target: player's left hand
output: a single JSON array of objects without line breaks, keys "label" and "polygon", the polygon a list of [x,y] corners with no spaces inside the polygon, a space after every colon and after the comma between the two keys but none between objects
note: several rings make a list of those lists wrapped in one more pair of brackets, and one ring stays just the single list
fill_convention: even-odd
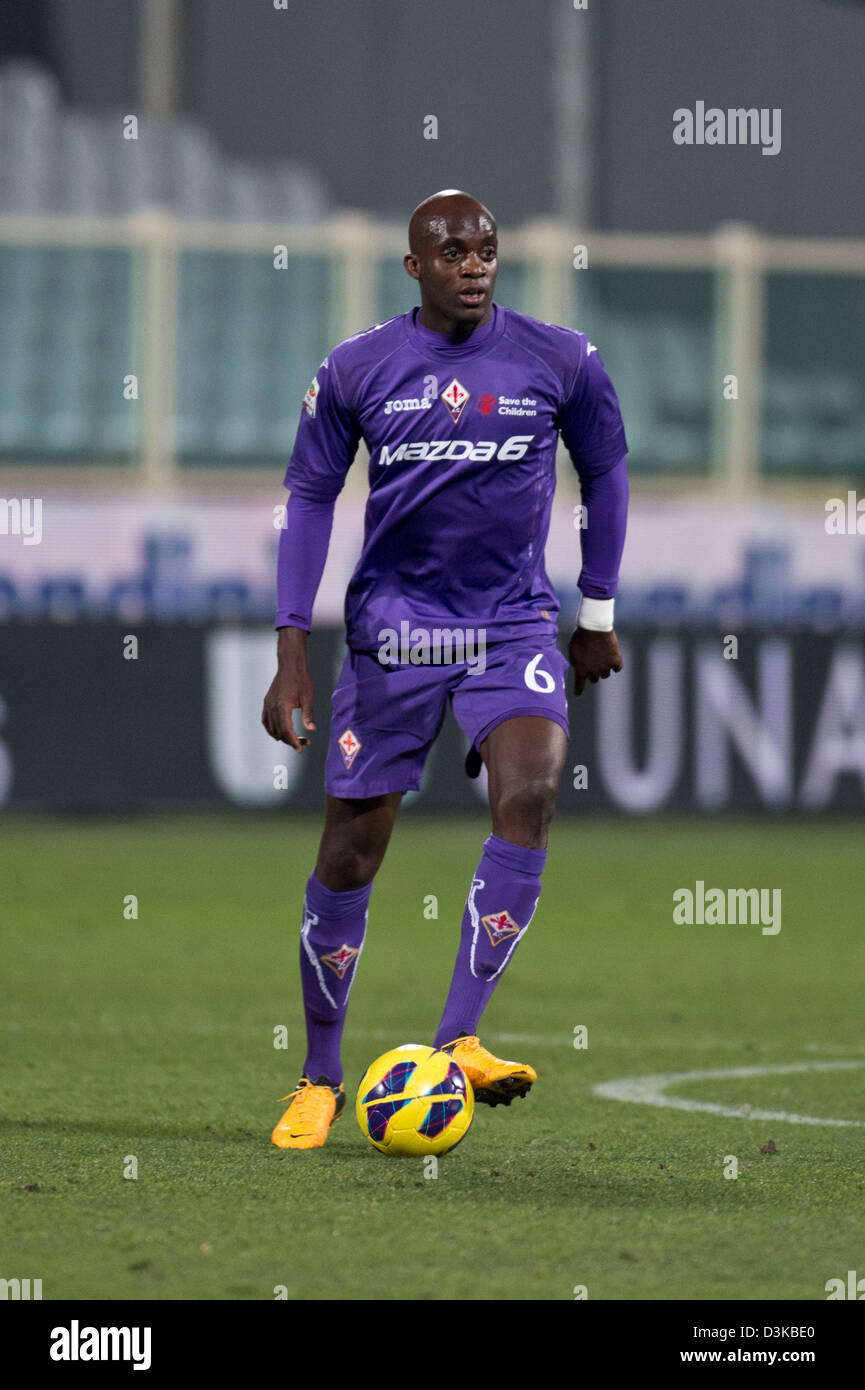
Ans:
[{"label": "player's left hand", "polygon": [[583,629],[578,627],[571,636],[568,648],[568,657],[574,669],[574,694],[576,698],[582,694],[587,680],[594,684],[600,679],[607,679],[612,672],[622,671],[622,659],[618,641],[614,631],[604,632]]}]

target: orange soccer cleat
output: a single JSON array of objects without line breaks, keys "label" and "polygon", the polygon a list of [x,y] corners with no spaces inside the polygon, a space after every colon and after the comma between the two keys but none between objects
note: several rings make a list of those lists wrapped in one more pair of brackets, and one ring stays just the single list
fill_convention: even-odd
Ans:
[{"label": "orange soccer cleat", "polygon": [[494,1106],[500,1104],[510,1105],[512,1098],[525,1096],[538,1077],[532,1066],[498,1058],[481,1045],[477,1036],[463,1035],[454,1041],[444,1046],[441,1050],[449,1054],[465,1073],[471,1083],[476,1101]]},{"label": "orange soccer cleat", "polygon": [[297,1090],[282,1098],[292,1102],[272,1132],[272,1143],[283,1149],[309,1149],[324,1146],[330,1126],[340,1118],[347,1100],[342,1085],[335,1086],[328,1077],[322,1075],[314,1082],[304,1074],[298,1083]]}]

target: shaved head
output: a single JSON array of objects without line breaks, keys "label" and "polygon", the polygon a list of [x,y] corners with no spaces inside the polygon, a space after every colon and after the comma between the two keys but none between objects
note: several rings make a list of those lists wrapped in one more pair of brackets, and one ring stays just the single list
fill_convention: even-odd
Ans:
[{"label": "shaved head", "polygon": [[426,326],[447,335],[465,338],[477,327],[488,322],[493,312],[492,297],[498,266],[498,250],[496,222],[489,210],[473,196],[456,189],[444,189],[428,197],[415,208],[409,222],[408,235],[410,250],[404,258],[406,272],[419,283],[421,294],[420,320]]},{"label": "shaved head", "polygon": [[414,210],[409,221],[408,236],[410,250],[416,254],[422,253],[424,241],[431,237],[442,241],[453,228],[451,224],[467,225],[474,224],[478,231],[496,233],[495,219],[486,207],[471,195],[457,189],[444,189],[432,195],[420,203]]}]

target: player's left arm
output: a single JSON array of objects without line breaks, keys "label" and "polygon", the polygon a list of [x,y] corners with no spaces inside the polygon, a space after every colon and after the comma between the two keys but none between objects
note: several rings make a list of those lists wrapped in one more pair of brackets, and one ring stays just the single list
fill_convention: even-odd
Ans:
[{"label": "player's left arm", "polygon": [[614,627],[614,606],[626,530],[629,491],[626,458],[627,444],[616,392],[597,351],[587,344],[586,355],[560,420],[561,433],[579,475],[586,524],[580,529],[582,566],[578,582],[581,601],[577,624],[568,644],[568,657],[574,669],[574,695],[580,697],[588,680],[593,684],[622,669],[622,658]]},{"label": "player's left arm", "polygon": [[624,454],[609,471],[582,482],[582,499],[586,510],[587,526],[581,533],[583,563],[578,586],[582,595],[577,626],[569,641],[568,656],[574,670],[574,695],[579,698],[588,682],[595,683],[622,669],[622,658],[614,627],[614,602],[627,521],[628,487],[626,460]]}]

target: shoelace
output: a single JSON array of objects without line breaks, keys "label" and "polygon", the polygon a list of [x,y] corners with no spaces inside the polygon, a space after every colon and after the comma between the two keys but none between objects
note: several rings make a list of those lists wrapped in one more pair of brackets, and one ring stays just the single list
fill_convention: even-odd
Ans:
[{"label": "shoelace", "polygon": [[297,1107],[299,1116],[301,1116],[308,1100],[312,1100],[312,1093],[316,1088],[309,1079],[304,1079],[299,1082],[297,1089],[280,1099],[280,1103],[297,1097]]},{"label": "shoelace", "polygon": [[302,1080],[296,1089],[280,1099],[280,1103],[290,1100],[298,1096],[302,1096],[302,1094],[310,1089],[311,1083],[307,1080]]}]

